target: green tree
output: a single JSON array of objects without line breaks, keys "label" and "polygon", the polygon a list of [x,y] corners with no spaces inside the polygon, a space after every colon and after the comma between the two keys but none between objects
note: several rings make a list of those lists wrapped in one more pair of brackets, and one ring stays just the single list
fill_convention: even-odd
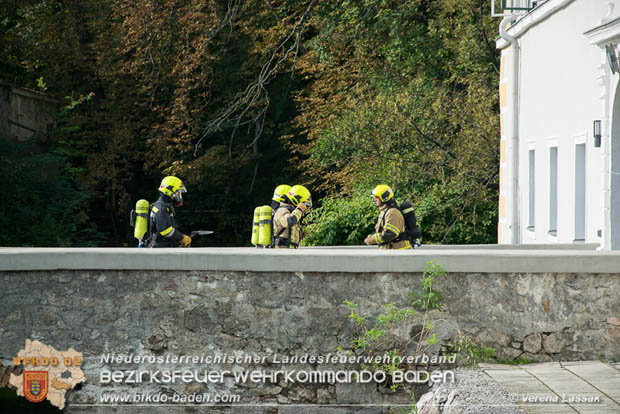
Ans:
[{"label": "green tree", "polygon": [[[71,178],[80,181],[88,195],[87,213],[91,221],[110,235],[106,245],[133,244],[127,218],[132,205],[140,198],[155,199],[159,181],[164,175],[175,174],[184,179],[190,190],[186,207],[178,211],[182,229],[214,228],[219,236],[208,241],[219,244],[248,244],[251,215],[254,205],[267,203],[274,186],[284,181],[293,182],[298,173],[290,165],[279,135],[293,132],[290,121],[297,113],[289,92],[299,87],[300,80],[290,76],[290,70],[280,64],[269,68],[269,76],[262,77],[263,69],[273,56],[284,57],[293,42],[283,42],[298,18],[303,6],[277,9],[267,3],[256,0],[251,2],[203,0],[189,3],[177,0],[129,3],[122,1],[85,0],[81,1],[34,1],[10,2],[0,35],[0,78],[15,85],[33,88],[45,84],[48,94],[68,103],[94,91],[94,97],[88,104],[77,107],[68,115],[62,130],[53,135],[70,167],[67,171]],[[222,118],[218,114],[234,103],[239,90],[257,84],[260,94],[253,104]]]},{"label": "green tree", "polygon": [[370,233],[374,232],[374,224],[377,216],[376,207],[368,192],[359,192],[350,197],[335,197],[325,199],[320,207],[310,212],[304,220],[305,224],[304,230],[310,235],[303,240],[303,245],[356,245]]},{"label": "green tree", "polygon": [[[325,204],[311,216],[312,243],[360,243],[373,221],[353,226],[354,219],[365,220],[372,215],[363,195],[378,182],[390,183],[400,197],[414,201],[427,242],[493,242],[495,235],[497,184],[497,56],[488,35],[496,30],[484,0],[374,0],[330,2],[311,0],[201,0],[190,2],[175,0],[128,2],[121,0],[8,0],[0,4],[0,80],[19,86],[42,90],[68,105],[87,95],[93,98],[65,114],[60,128],[49,137],[66,167],[63,171],[67,180],[78,183],[84,212],[99,231],[108,234],[106,245],[133,245],[127,213],[138,198],[155,199],[158,182],[166,174],[177,174],[190,188],[185,208],[178,211],[183,230],[208,227],[218,233],[206,243],[222,245],[248,245],[253,207],[267,203],[275,185],[302,183],[310,187],[317,202],[326,194]],[[335,222],[331,212],[341,208],[347,218]],[[326,234],[336,225],[340,234]]]},{"label": "green tree", "polygon": [[24,143],[15,142],[0,135],[0,174],[3,178],[3,195],[0,199],[0,226],[3,230],[0,234],[0,246],[93,246],[100,242],[102,235],[98,233],[83,210],[88,196],[71,177],[68,164],[64,159],[44,142],[34,140]]},{"label": "green tree", "polygon": [[362,2],[323,5],[313,22],[319,32],[307,43],[312,47],[300,65],[303,75],[314,78],[308,90],[298,96],[301,112],[296,121],[309,138],[309,143],[301,145],[291,144],[291,149],[305,157],[304,169],[319,187],[327,189],[332,198],[342,194],[367,191],[379,183],[390,183],[403,199],[411,199],[421,220],[425,242],[486,243],[495,241],[498,156],[498,125],[496,56],[488,35],[495,27],[484,2],[478,0],[394,1],[367,0]]}]

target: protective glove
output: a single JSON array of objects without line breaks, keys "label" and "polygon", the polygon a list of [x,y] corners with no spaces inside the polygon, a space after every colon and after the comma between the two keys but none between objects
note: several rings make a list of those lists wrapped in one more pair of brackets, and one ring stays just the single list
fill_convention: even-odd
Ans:
[{"label": "protective glove", "polygon": [[300,203],[297,207],[302,213],[302,217],[305,216],[305,215],[307,208],[306,204],[304,203]]},{"label": "protective glove", "polygon": [[365,238],[364,243],[367,245],[372,245],[374,241],[373,235],[369,235]]},{"label": "protective glove", "polygon": [[179,241],[180,245],[179,247],[190,247],[192,240],[192,238],[187,235],[183,235],[183,238]]}]

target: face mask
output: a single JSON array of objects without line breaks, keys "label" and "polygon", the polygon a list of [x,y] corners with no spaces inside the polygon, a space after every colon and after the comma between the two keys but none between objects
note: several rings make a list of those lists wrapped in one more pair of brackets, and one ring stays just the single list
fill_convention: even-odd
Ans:
[{"label": "face mask", "polygon": [[178,206],[182,206],[183,205],[183,201],[182,194],[186,192],[186,190],[184,189],[178,189],[173,195],[173,200],[174,200],[176,205]]}]

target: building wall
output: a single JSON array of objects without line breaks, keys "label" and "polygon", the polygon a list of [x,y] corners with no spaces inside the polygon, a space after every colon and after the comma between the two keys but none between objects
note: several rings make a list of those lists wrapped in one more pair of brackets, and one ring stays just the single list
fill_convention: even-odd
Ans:
[{"label": "building wall", "polygon": [[[519,46],[518,83],[518,180],[517,197],[519,230],[517,239],[519,243],[569,243],[576,242],[601,243],[599,232],[605,224],[605,163],[603,148],[595,148],[593,142],[593,120],[602,120],[604,134],[609,130],[609,108],[613,100],[617,76],[603,77],[606,67],[602,49],[592,44],[584,33],[600,24],[602,19],[608,12],[607,1],[573,0],[550,0],[514,24],[509,33],[516,37]],[[510,178],[513,171],[510,161],[510,133],[506,130],[512,121],[512,102],[510,96],[513,83],[512,72],[503,68],[500,77],[500,98],[502,129],[500,175],[499,225],[500,243],[509,243],[515,239],[506,234],[512,231],[508,223],[513,213],[513,204],[506,199],[512,196]],[[552,232],[552,187],[551,153],[554,146],[557,151],[557,228]],[[580,223],[575,222],[583,208],[575,199],[585,185],[585,240],[579,233]],[[534,151],[534,199],[535,219],[533,224],[530,215],[530,151]],[[579,165],[576,161],[576,152],[585,149],[585,178],[583,186],[577,186]],[[504,41],[502,48],[502,66],[510,68],[513,48]]]},{"label": "building wall", "polygon": [[[519,39],[521,48],[519,125],[520,137],[519,155],[520,165],[521,208],[520,215],[521,223],[528,223],[529,192],[528,187],[529,177],[528,150],[535,149],[536,195],[536,219],[534,232],[522,227],[522,242],[572,242],[575,238],[575,144],[586,143],[586,242],[598,241],[597,231],[602,225],[600,198],[601,186],[601,149],[593,147],[592,126],[593,120],[601,118],[601,88],[598,81],[601,50],[597,46],[591,45],[583,33],[597,25],[604,12],[601,7],[593,7],[590,1],[577,1],[556,13],[548,20],[533,27]],[[550,147],[557,147],[557,237],[550,234]]]},{"label": "building wall", "polygon": [[0,84],[0,134],[8,136],[13,139],[18,140],[25,140],[31,137],[37,132],[45,132],[52,128],[55,124],[54,117],[58,110],[58,102],[38,92],[5,84]]},{"label": "building wall", "polygon": [[507,244],[511,241],[504,238],[510,233],[506,230],[509,224],[507,222],[508,218],[506,214],[506,204],[507,194],[509,187],[506,182],[506,177],[508,169],[507,148],[509,139],[507,135],[506,126],[506,113],[508,109],[507,96],[508,81],[506,72],[506,68],[508,59],[507,54],[507,47],[501,51],[499,85],[500,105],[500,155],[499,178],[499,184],[500,188],[498,204],[498,230],[497,239],[499,244]]}]

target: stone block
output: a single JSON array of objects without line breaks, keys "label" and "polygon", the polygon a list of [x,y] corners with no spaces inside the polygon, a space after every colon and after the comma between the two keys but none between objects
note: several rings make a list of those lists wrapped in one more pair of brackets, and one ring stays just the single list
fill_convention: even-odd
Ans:
[{"label": "stone block", "polygon": [[421,396],[416,405],[418,414],[441,414],[440,406],[435,400],[435,393],[431,391]]},{"label": "stone block", "polygon": [[447,400],[444,405],[443,414],[464,414],[464,405],[467,403],[461,400],[463,398],[459,399],[459,394],[457,390],[452,390],[448,396]]},{"label": "stone block", "polygon": [[300,401],[305,402],[309,402],[316,401],[315,392],[311,388],[303,387],[296,387],[289,390],[288,395],[289,399],[296,402]]},{"label": "stone block", "polygon": [[336,383],[336,400],[338,404],[359,404],[370,403],[374,404],[381,403],[383,400],[382,396],[377,390],[376,384],[372,383],[368,383],[364,384],[360,383]]},{"label": "stone block", "polygon": [[192,382],[194,383],[187,384],[183,390],[183,394],[189,395],[190,394],[196,394],[201,393],[205,391],[205,387],[203,383],[202,383]]},{"label": "stone block", "polygon": [[328,404],[332,401],[332,397],[329,391],[325,389],[321,388],[320,387],[317,391],[317,402],[320,404]]},{"label": "stone block", "polygon": [[[608,342],[618,344],[620,343],[620,327],[613,326],[606,330],[606,335],[605,335]],[[618,355],[617,353],[612,357],[616,358]]]},{"label": "stone block", "polygon": [[620,326],[620,317],[611,317],[607,318],[606,322],[611,325]]},{"label": "stone block", "polygon": [[497,355],[498,358],[507,360],[511,361],[512,360],[516,360],[522,353],[522,351],[518,349],[515,349],[511,347],[505,347],[498,350]]},{"label": "stone block", "polygon": [[495,329],[487,328],[482,328],[478,333],[475,339],[476,342],[482,345],[490,346],[495,347],[500,347],[507,346],[511,343],[511,339],[508,335],[501,331]]},{"label": "stone block", "polygon": [[523,350],[528,353],[535,354],[541,351],[542,347],[542,338],[540,333],[534,333],[525,337],[523,344]]},{"label": "stone block", "polygon": [[275,395],[279,394],[282,391],[282,387],[281,387],[277,385],[272,385],[266,384],[258,387],[253,390],[254,394],[261,396],[268,396]]},{"label": "stone block", "polygon": [[559,332],[555,332],[548,335],[543,335],[543,348],[546,353],[554,354],[562,352],[563,348],[564,348],[565,344],[564,336]]},{"label": "stone block", "polygon": [[520,358],[537,362],[552,362],[553,358],[550,356],[546,354],[540,354],[542,353],[534,354],[524,352],[524,353],[520,355]]}]

